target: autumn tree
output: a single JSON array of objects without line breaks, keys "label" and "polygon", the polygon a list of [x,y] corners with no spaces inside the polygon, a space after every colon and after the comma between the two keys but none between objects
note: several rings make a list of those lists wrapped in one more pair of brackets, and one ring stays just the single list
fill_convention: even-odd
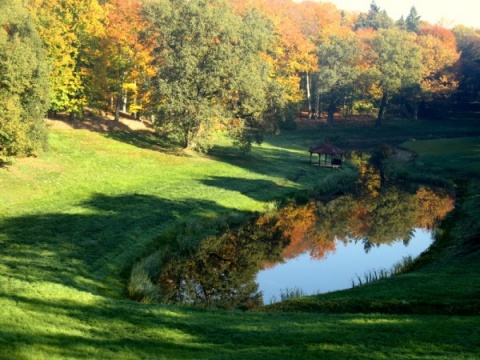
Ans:
[{"label": "autumn tree", "polygon": [[20,1],[14,0],[0,1],[0,141],[0,163],[10,156],[23,156],[32,155],[47,145],[47,133],[44,121],[44,117],[49,106],[49,65],[47,61],[47,55],[43,48],[42,43],[31,17]]},{"label": "autumn tree", "polygon": [[213,132],[222,124],[231,129],[231,134],[243,150],[248,150],[251,143],[256,140],[266,126],[264,114],[273,100],[274,94],[269,67],[264,55],[268,52],[272,42],[272,33],[268,23],[254,10],[243,17],[234,14],[223,0],[207,1],[203,0],[193,2],[161,1],[152,3],[147,10],[150,20],[158,30],[156,60],[159,65],[154,82],[157,120],[157,127],[170,130],[172,135],[181,140],[185,148],[205,150],[211,146],[210,138]]},{"label": "autumn tree", "polygon": [[267,55],[266,60],[270,65],[272,80],[283,93],[283,102],[279,102],[278,107],[272,110],[281,126],[294,126],[294,119],[306,97],[311,114],[311,95],[310,91],[311,73],[316,68],[315,47],[312,41],[304,34],[303,29],[307,21],[315,21],[305,16],[303,3],[296,3],[290,0],[257,0],[249,2],[241,2],[241,7],[238,0],[228,0],[238,8],[249,9],[255,9],[266,16],[272,25],[274,34],[272,49]]},{"label": "autumn tree", "polygon": [[444,101],[452,95],[458,86],[457,73],[455,66],[460,56],[459,52],[457,52],[455,37],[452,31],[437,25],[422,25],[418,31],[417,44],[419,45],[422,62],[422,77],[420,85],[420,91],[416,97],[412,99],[411,111],[413,119],[417,118],[419,102],[425,102],[435,100],[440,100]]},{"label": "autumn tree", "polygon": [[457,98],[463,103],[477,101],[480,99],[480,30],[463,26],[458,26],[453,29],[461,56],[459,60],[460,75],[458,93]]},{"label": "autumn tree", "polygon": [[82,113],[83,109],[89,102],[86,92],[87,84],[86,71],[91,65],[91,58],[88,51],[96,41],[96,37],[103,32],[103,12],[97,0],[68,0],[64,1],[50,0],[29,0],[29,8],[38,26],[40,35],[45,44],[48,51],[48,56],[52,64],[52,70],[50,78],[51,95],[51,108],[52,112],[63,111],[69,112],[72,118]]},{"label": "autumn tree", "polygon": [[142,4],[140,0],[112,0],[104,4],[106,16],[106,24],[104,33],[90,50],[95,60],[95,66],[89,71],[92,97],[96,97],[100,105],[109,104],[114,111],[116,121],[119,121],[120,111],[129,111],[133,113],[137,113],[142,110],[142,103],[148,102],[148,93],[143,85],[153,74],[153,70],[150,64],[152,60],[152,42],[150,36],[143,36],[143,32],[148,26],[142,15]]}]

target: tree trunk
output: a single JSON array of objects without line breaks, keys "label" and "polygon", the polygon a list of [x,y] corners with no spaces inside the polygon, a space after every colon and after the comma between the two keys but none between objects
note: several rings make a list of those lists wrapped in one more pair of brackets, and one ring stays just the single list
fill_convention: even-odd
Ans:
[{"label": "tree trunk", "polygon": [[121,95],[117,95],[115,110],[114,120],[115,122],[119,122],[120,120],[120,110],[123,104],[122,98]]},{"label": "tree trunk", "polygon": [[415,101],[413,107],[412,112],[412,116],[413,120],[418,120],[419,104],[417,101]]},{"label": "tree trunk", "polygon": [[336,108],[335,104],[333,100],[331,100],[329,104],[328,109],[327,123],[329,126],[333,126],[334,122],[334,116]]},{"label": "tree trunk", "polygon": [[315,118],[317,121],[320,117],[321,118],[320,101],[320,95],[318,91],[317,92],[316,97],[316,101],[315,112],[316,110]]},{"label": "tree trunk", "polygon": [[310,84],[310,80],[309,73],[307,70],[306,75],[306,86],[307,92],[308,110],[308,118],[311,119],[312,115],[312,105],[311,101]]},{"label": "tree trunk", "polygon": [[388,91],[384,91],[381,101],[377,119],[375,125],[375,127],[380,127],[382,124],[383,115],[387,104],[388,95]]}]

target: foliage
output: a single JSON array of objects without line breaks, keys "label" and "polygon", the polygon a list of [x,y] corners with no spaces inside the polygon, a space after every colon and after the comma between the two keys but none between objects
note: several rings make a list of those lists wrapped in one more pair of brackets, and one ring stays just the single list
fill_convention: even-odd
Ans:
[{"label": "foliage", "polygon": [[415,36],[402,30],[394,29],[381,29],[377,33],[372,43],[375,59],[372,69],[373,74],[378,80],[378,85],[382,95],[376,125],[379,126],[382,124],[383,114],[391,96],[403,89],[412,89],[414,92],[419,85],[422,68],[419,48],[415,43]]},{"label": "foliage", "polygon": [[412,6],[408,15],[406,19],[405,20],[405,26],[407,31],[415,32],[419,32],[418,31],[420,27],[421,16],[419,16],[417,11],[415,7],[413,6]]},{"label": "foliage", "polygon": [[359,17],[355,26],[356,29],[362,29],[371,28],[375,30],[391,28],[393,26],[393,22],[386,12],[387,11],[381,9],[373,0],[370,5],[370,8],[367,14],[362,13]]},{"label": "foliage", "polygon": [[52,64],[50,80],[51,94],[51,108],[52,112],[63,111],[69,112],[72,118],[82,114],[84,108],[89,102],[87,95],[89,88],[86,76],[92,60],[89,50],[97,40],[104,30],[102,21],[104,16],[103,11],[97,0],[70,0],[66,1],[48,0],[30,0],[29,9],[39,28],[40,35],[47,48],[49,58]]},{"label": "foliage", "polygon": [[0,101],[1,105],[0,110],[0,162],[11,156],[22,156],[33,155],[47,146],[47,136],[43,118],[49,105],[48,71],[49,67],[43,47],[31,17],[19,1],[9,0],[0,4]]},{"label": "foliage", "polygon": [[466,103],[479,100],[480,68],[480,32],[478,29],[468,28],[464,26],[458,26],[453,29],[458,46],[458,50],[462,53],[459,62],[460,82],[457,97],[461,102]]},{"label": "foliage", "polygon": [[115,120],[119,121],[120,110],[137,113],[148,108],[150,92],[146,85],[153,74],[152,59],[153,44],[150,36],[144,35],[149,25],[142,15],[143,6],[141,1],[113,0],[104,4],[107,25],[103,34],[90,50],[95,60],[95,66],[89,73],[91,83],[97,86],[92,88],[90,97],[96,99],[104,108],[109,103],[115,114]]},{"label": "foliage", "polygon": [[352,106],[356,96],[355,91],[357,87],[358,79],[362,69],[362,57],[360,44],[357,38],[351,33],[343,37],[334,36],[320,45],[318,50],[319,66],[319,71],[317,80],[318,84],[317,89],[320,99],[326,103],[328,108],[328,116],[327,120],[328,124],[333,125],[334,114],[337,110],[339,104],[349,104]]},{"label": "foliage", "polygon": [[246,151],[253,140],[261,140],[256,134],[261,134],[265,126],[264,115],[270,104],[272,97],[268,65],[263,59],[262,53],[268,52],[271,42],[269,26],[256,12],[251,12],[242,18],[234,14],[222,0],[211,2],[204,1],[179,3],[161,2],[154,4],[147,10],[151,20],[158,32],[156,57],[161,64],[157,71],[155,82],[155,90],[156,112],[158,116],[157,127],[164,127],[170,124],[173,134],[181,140],[185,148],[205,150],[211,147],[211,134],[224,123],[233,130],[234,139],[241,144],[246,144]]},{"label": "foliage", "polygon": [[421,96],[423,100],[438,99],[448,99],[454,92],[458,85],[457,75],[454,66],[459,59],[460,54],[457,50],[455,38],[452,31],[441,27],[437,26],[424,26],[420,27],[417,42],[420,46],[423,68],[422,75],[421,88],[422,92]]}]

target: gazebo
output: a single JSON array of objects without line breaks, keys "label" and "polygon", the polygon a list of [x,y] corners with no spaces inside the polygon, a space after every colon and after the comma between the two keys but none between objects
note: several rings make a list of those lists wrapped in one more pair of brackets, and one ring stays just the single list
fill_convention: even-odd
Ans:
[{"label": "gazebo", "polygon": [[[344,151],[329,143],[323,143],[316,145],[312,146],[309,150],[310,154],[310,164],[312,164],[312,155],[315,153],[319,155],[318,166],[325,167],[340,168],[342,164],[343,156]],[[324,155],[324,163],[321,162],[322,155]],[[331,157],[328,159],[328,155]],[[316,163],[312,165],[317,165]]]}]

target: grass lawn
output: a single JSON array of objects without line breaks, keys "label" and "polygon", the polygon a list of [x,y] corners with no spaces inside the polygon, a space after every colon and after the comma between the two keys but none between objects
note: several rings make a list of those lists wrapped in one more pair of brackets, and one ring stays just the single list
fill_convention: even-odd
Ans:
[{"label": "grass lawn", "polygon": [[[449,172],[455,180],[480,173],[478,165],[478,139],[453,139],[454,135],[465,136],[472,120],[461,123],[446,123],[441,127],[417,123],[395,122],[380,130],[365,125],[354,128],[345,125],[331,130],[322,126],[269,138],[249,155],[242,155],[231,148],[228,142],[220,139],[210,155],[191,154],[167,146],[152,135],[131,132],[105,133],[84,130],[52,129],[50,139],[50,151],[37,158],[21,159],[0,172],[0,359],[57,359],[80,358],[116,359],[159,358],[288,358],[425,359],[478,358],[480,354],[479,316],[450,315],[446,309],[475,304],[474,300],[479,298],[478,251],[455,257],[462,247],[461,228],[476,220],[467,217],[451,230],[460,232],[448,257],[434,258],[418,271],[349,291],[324,295],[315,300],[316,308],[307,309],[309,299],[285,312],[240,312],[210,311],[183,307],[141,304],[126,299],[126,283],[132,264],[154,249],[182,222],[215,217],[223,213],[261,211],[269,201],[321,187],[326,178],[339,183],[348,170],[322,169],[308,165],[308,147],[317,141],[327,138],[346,148],[366,147],[384,142],[399,143],[409,139],[427,139],[447,135],[458,150]],[[427,149],[436,146],[420,141],[405,144],[421,154],[413,166],[417,172],[445,174],[442,166],[453,154]],[[363,303],[370,305],[351,314],[302,313],[297,311],[326,310],[317,304],[349,300],[353,309]],[[462,209],[478,209],[475,190],[471,182],[465,180],[462,184]],[[398,305],[397,300],[413,302],[415,311],[402,315],[388,314],[384,304]],[[437,312],[423,312],[421,304],[426,298],[440,305]],[[371,305],[374,296],[384,300],[379,308]],[[467,160],[476,166],[465,166]],[[428,156],[441,156],[436,161]]]}]

